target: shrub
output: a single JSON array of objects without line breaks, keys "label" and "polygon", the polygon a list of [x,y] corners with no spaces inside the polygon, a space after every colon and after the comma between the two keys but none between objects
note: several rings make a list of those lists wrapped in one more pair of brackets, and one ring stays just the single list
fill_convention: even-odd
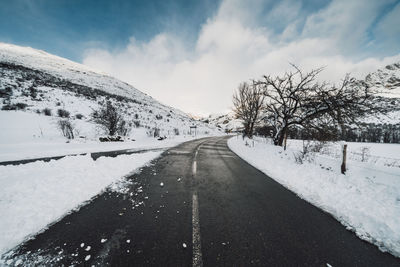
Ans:
[{"label": "shrub", "polygon": [[11,96],[13,92],[12,93],[12,88],[10,87],[5,88],[4,90],[2,89],[0,89],[0,97],[2,97],[6,98]]},{"label": "shrub", "polygon": [[127,136],[129,128],[125,120],[121,120],[119,124],[117,126],[117,133],[123,136]]},{"label": "shrub", "polygon": [[27,106],[27,104],[25,103],[17,103],[15,104],[7,104],[2,107],[2,110],[19,110],[23,109],[22,110],[26,108]]},{"label": "shrub", "polygon": [[74,116],[78,119],[82,119],[84,116],[81,114],[79,113]]},{"label": "shrub", "polygon": [[157,113],[156,118],[158,120],[160,120],[164,117],[162,115],[158,114]]},{"label": "shrub", "polygon": [[26,108],[28,105],[25,103],[17,103],[15,104],[18,110],[19,108],[21,110],[22,108],[22,110]]},{"label": "shrub", "polygon": [[370,148],[368,147],[362,147],[361,150],[361,161],[364,162],[368,161],[368,160],[370,156]]},{"label": "shrub", "polygon": [[99,137],[99,141],[102,142],[123,142],[123,140],[121,136],[118,135],[114,137],[109,136],[107,137]]},{"label": "shrub", "polygon": [[58,121],[58,127],[61,131],[64,137],[66,137],[68,139],[74,139],[73,128],[73,126],[69,120],[62,120],[62,119]]},{"label": "shrub", "polygon": [[2,110],[16,110],[16,106],[11,104],[7,104],[2,106]]},{"label": "shrub", "polygon": [[323,148],[319,149],[320,145],[319,144],[317,145],[313,144],[311,141],[307,141],[303,140],[303,142],[302,151],[297,152],[299,153],[294,153],[295,162],[299,164],[303,164],[306,159],[309,162],[313,162],[314,160],[316,150],[320,151]]},{"label": "shrub", "polygon": [[58,116],[64,118],[69,118],[70,114],[67,110],[63,109],[58,109],[57,112]]},{"label": "shrub", "polygon": [[160,135],[160,129],[158,128],[154,128],[153,134],[154,138],[161,136]]},{"label": "shrub", "polygon": [[30,87],[29,89],[29,93],[31,98],[34,99],[37,97],[37,91],[34,87]]},{"label": "shrub", "polygon": [[136,120],[133,122],[135,127],[137,128],[140,127],[140,121],[138,120]]},{"label": "shrub", "polygon": [[173,130],[175,135],[179,135],[180,133],[178,128],[174,128]]},{"label": "shrub", "polygon": [[94,111],[91,115],[93,121],[98,124],[107,131],[110,136],[112,136],[119,132],[122,135],[126,135],[128,131],[128,128],[126,123],[122,116],[121,111],[116,108],[109,100],[104,108],[103,106],[98,110]]},{"label": "shrub", "polygon": [[47,108],[43,109],[42,111],[45,116],[51,116],[52,114],[52,113],[51,109]]}]

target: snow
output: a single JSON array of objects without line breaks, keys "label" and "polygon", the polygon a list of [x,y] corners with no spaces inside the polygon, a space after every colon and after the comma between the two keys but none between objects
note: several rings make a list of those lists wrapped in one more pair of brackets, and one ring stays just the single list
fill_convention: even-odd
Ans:
[{"label": "snow", "polygon": [[[0,110],[0,161],[18,160],[32,158],[123,149],[140,149],[164,147],[169,147],[189,139],[189,126],[196,125],[198,136],[205,135],[217,135],[222,133],[214,126],[195,120],[181,111],[164,105],[130,85],[103,73],[98,72],[80,64],[35,49],[0,43],[0,63],[5,63],[0,66],[0,109],[7,105],[14,105],[19,102],[27,105],[26,109],[19,111]],[[108,134],[90,120],[92,112],[104,106],[107,101],[111,102],[121,113],[130,129],[125,139],[136,140],[122,143],[102,143],[98,141],[100,137]],[[60,119],[57,115],[58,109],[64,109],[70,113],[70,121],[74,126],[74,133],[76,138],[68,143],[57,127],[57,123]],[[152,137],[156,129],[160,131],[160,136],[166,136],[168,140],[158,141]],[[50,109],[52,114],[48,117],[43,114],[43,109]],[[35,91],[34,96],[30,95],[31,89]]]},{"label": "snow", "polygon": [[72,140],[68,143],[57,128],[56,124],[58,119],[33,113],[18,111],[0,111],[0,121],[5,123],[0,124],[0,161],[6,161],[46,157],[88,153],[126,149],[140,150],[147,149],[166,148],[171,147],[183,142],[206,136],[201,134],[196,136],[186,135],[169,135],[167,139],[160,141],[147,136],[145,129],[141,128],[135,129],[129,137],[135,141],[128,140],[125,142],[100,142],[95,140],[96,132],[96,126],[90,123],[77,120],[80,124],[75,127],[81,133],[86,132],[86,138],[79,138]]},{"label": "snow", "polygon": [[[88,155],[66,157],[57,161],[53,160],[46,163],[41,161],[15,166],[0,166],[0,213],[2,217],[0,221],[0,255],[12,248],[39,231],[44,229],[49,224],[61,218],[71,210],[78,207],[113,183],[121,180],[122,177],[129,174],[158,156],[162,152],[148,152],[140,154],[122,155],[114,158],[100,157],[95,161]],[[80,246],[85,247],[84,242]]]},{"label": "snow", "polygon": [[0,61],[21,65],[37,70],[44,71],[58,77],[65,78],[76,83],[85,85],[90,87],[99,88],[108,92],[128,97],[150,100],[150,97],[129,85],[112,77],[81,64],[38,50],[28,47],[24,47],[3,43],[0,42]]},{"label": "snow", "polygon": [[226,114],[212,114],[207,117],[202,119],[202,121],[209,121],[210,124],[215,126],[221,129],[225,132],[226,131],[228,132],[237,131],[243,128],[243,121],[239,119],[236,119],[235,116],[234,112],[230,112]]},{"label": "snow", "polygon": [[389,65],[384,68],[378,70],[367,75],[365,81],[376,90],[383,96],[388,97],[400,97],[400,62],[396,62],[396,63]]},{"label": "snow", "polygon": [[[376,245],[383,251],[387,251],[400,258],[400,165],[396,167],[396,164],[386,164],[390,160],[400,163],[400,144],[380,144],[348,143],[349,157],[346,175],[340,174],[340,167],[341,161],[333,151],[338,151],[341,145],[337,143],[329,144],[327,148],[318,153],[313,153],[301,164],[295,163],[294,154],[299,153],[300,141],[288,140],[288,148],[285,152],[281,147],[273,146],[267,139],[256,138],[253,148],[252,142],[238,137],[232,137],[228,142],[229,148],[246,161],[307,201],[331,214],[348,229],[354,231],[359,237]],[[377,161],[364,158],[364,162],[357,153],[364,146],[370,146],[371,158],[375,157]]]}]

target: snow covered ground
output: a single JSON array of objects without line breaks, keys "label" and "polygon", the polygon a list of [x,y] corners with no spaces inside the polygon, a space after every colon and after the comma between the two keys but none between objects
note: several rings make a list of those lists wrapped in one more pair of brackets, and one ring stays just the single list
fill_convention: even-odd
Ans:
[{"label": "snow covered ground", "polygon": [[[254,147],[252,140],[244,140],[240,137],[233,137],[228,142],[230,149],[252,165],[280,183],[307,201],[331,214],[350,230],[354,231],[359,237],[376,245],[383,251],[387,251],[400,258],[400,164],[400,144],[347,143],[349,157],[346,175],[340,174],[340,143],[331,143],[317,152],[313,152],[304,158],[303,164],[296,163],[295,157],[302,148],[304,142],[297,140],[289,140],[287,150],[272,145],[268,139],[255,138]],[[365,147],[370,148],[368,153]]]},{"label": "snow covered ground", "polygon": [[160,141],[148,136],[146,128],[134,128],[129,136],[130,140],[123,142],[108,142],[102,143],[98,141],[96,137],[101,134],[96,126],[92,123],[82,120],[73,120],[75,127],[76,136],[84,136],[84,138],[77,138],[68,142],[57,127],[57,122],[60,118],[49,116],[40,115],[35,113],[20,111],[0,111],[0,129],[0,162],[5,161],[45,157],[87,153],[125,149],[133,149],[137,150],[141,149],[164,148],[174,146],[182,142],[205,136],[202,132],[196,136],[184,134],[176,135],[172,132],[165,132],[167,139]]},{"label": "snow covered ground", "polygon": [[59,219],[71,210],[78,207],[83,203],[96,195],[111,184],[123,181],[122,177],[136,171],[142,166],[159,156],[161,152],[147,152],[142,154],[122,155],[114,158],[106,157],[101,157],[95,161],[88,155],[67,157],[59,160],[53,160],[46,163],[41,161],[15,166],[0,166],[0,212],[1,216],[0,225],[0,256],[30,236],[45,228],[49,224]]}]

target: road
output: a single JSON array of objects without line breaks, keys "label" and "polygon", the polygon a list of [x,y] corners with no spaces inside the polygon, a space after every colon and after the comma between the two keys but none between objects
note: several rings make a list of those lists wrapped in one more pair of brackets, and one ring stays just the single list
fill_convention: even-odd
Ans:
[{"label": "road", "polygon": [[150,165],[143,168],[141,172],[128,177],[122,190],[108,189],[88,203],[52,225],[48,229],[16,248],[15,253],[8,257],[15,262],[20,258],[25,264],[58,265],[166,266],[371,266],[400,266],[400,260],[370,244],[360,239],[328,214],[313,206],[245,162],[228,149],[225,137],[214,137],[188,142],[166,151]]}]

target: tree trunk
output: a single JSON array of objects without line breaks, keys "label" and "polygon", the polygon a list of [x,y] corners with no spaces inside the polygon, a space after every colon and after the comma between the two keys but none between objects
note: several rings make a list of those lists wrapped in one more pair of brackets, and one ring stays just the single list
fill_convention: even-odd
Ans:
[{"label": "tree trunk", "polygon": [[250,122],[248,137],[251,138],[253,137],[254,126],[254,122],[252,122],[251,124]]},{"label": "tree trunk", "polygon": [[284,140],[287,132],[287,128],[285,126],[277,136],[275,140],[274,139],[274,144],[278,146],[283,146]]}]

